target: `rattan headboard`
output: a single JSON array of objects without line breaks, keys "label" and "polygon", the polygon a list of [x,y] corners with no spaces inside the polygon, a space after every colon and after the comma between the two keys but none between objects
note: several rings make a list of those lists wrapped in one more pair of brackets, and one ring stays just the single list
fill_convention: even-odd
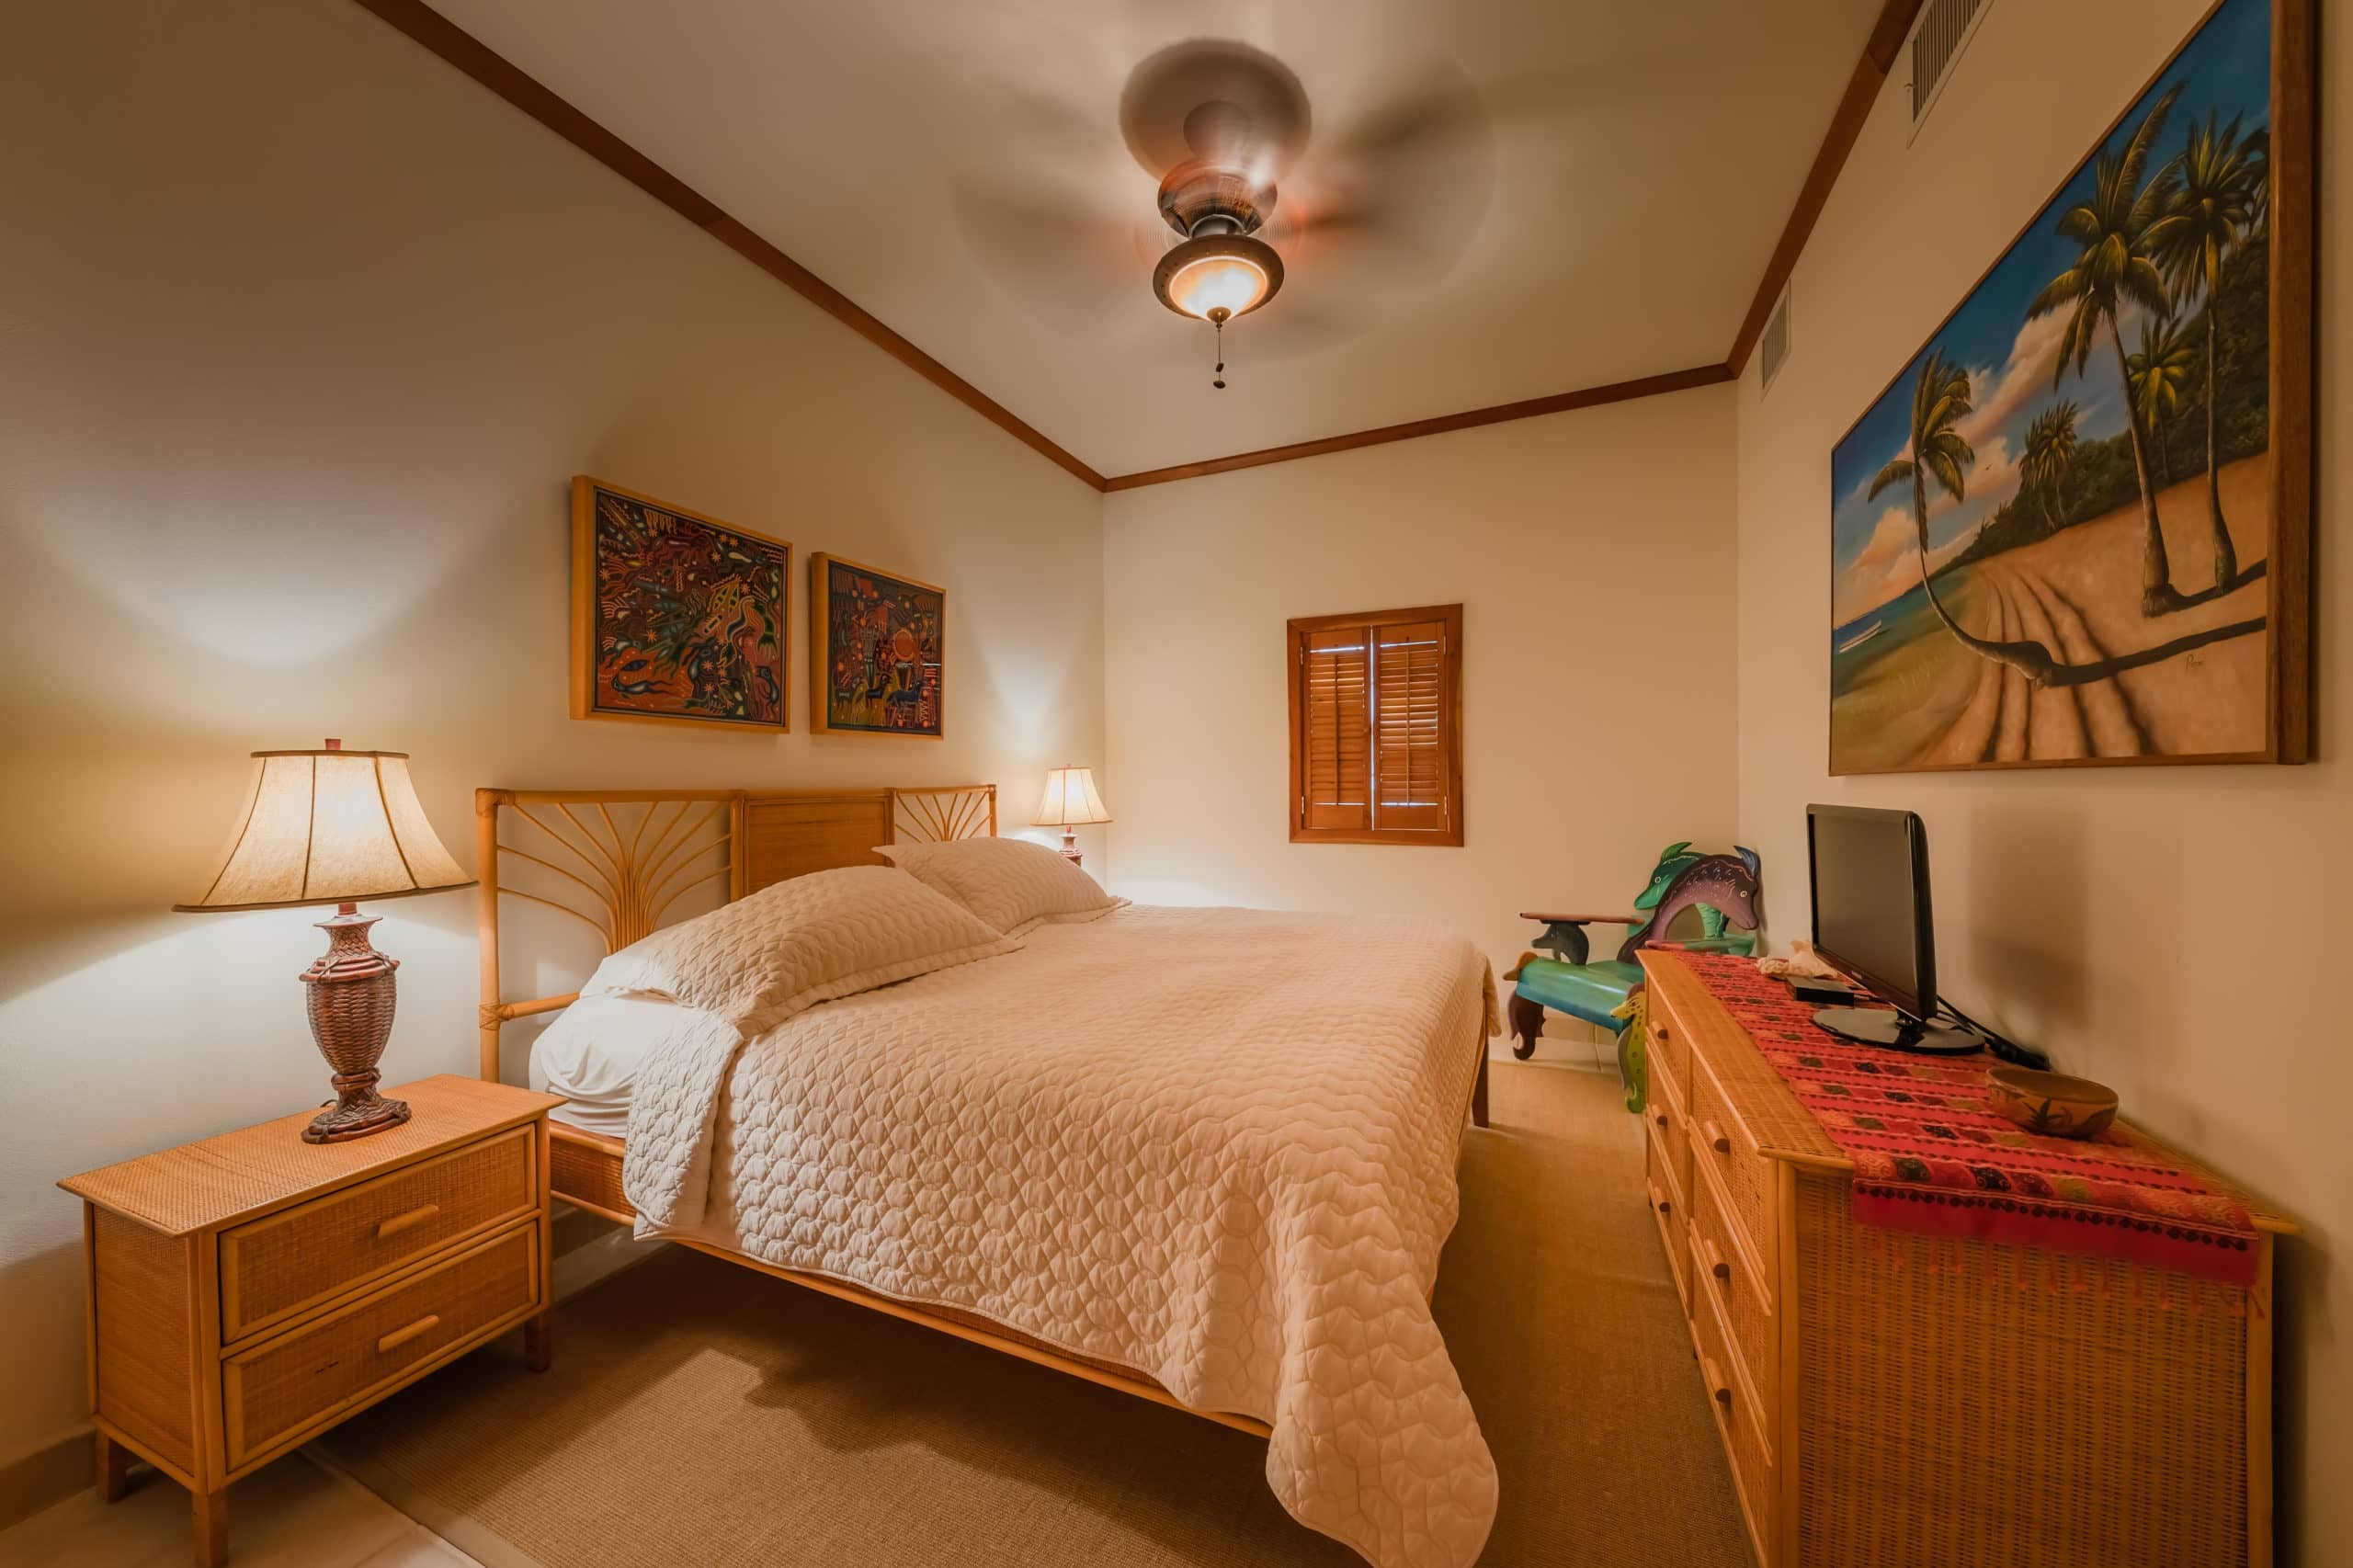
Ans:
[{"label": "rattan headboard", "polygon": [[[733,790],[528,790],[484,788],[476,790],[482,1077],[500,1077],[500,1034],[506,1022],[564,1007],[578,993],[510,1001],[502,997],[500,920],[504,899],[520,900],[569,916],[596,929],[607,954],[657,930],[684,898],[723,880],[729,901],[790,877],[842,867],[879,863],[872,847],[885,843],[948,841],[996,835],[995,786],[961,786],[793,792]],[[513,839],[501,836],[503,821],[517,830]]]}]

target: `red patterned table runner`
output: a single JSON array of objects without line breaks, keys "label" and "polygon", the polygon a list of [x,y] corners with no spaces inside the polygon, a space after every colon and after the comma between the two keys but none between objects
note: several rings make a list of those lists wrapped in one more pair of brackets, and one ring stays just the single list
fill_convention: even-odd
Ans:
[{"label": "red patterned table runner", "polygon": [[1842,1040],[1812,1022],[1814,1009],[1745,958],[1678,951],[1675,953],[1745,1030],[1824,1132],[1854,1162],[1853,1208],[1858,1222],[2118,1259],[2248,1287],[2256,1280],[2259,1236],[2244,1205],[2174,1156],[2121,1127],[2083,1142],[2029,1133],[1989,1108],[1983,1093],[1991,1053],[1952,1058],[1915,1055]]}]

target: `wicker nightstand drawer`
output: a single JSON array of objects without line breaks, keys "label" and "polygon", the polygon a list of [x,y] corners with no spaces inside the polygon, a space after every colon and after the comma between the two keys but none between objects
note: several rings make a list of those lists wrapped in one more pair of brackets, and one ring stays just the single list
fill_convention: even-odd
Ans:
[{"label": "wicker nightstand drawer", "polygon": [[233,1344],[346,1291],[384,1276],[470,1233],[484,1232],[534,1210],[539,1201],[533,1130],[521,1127],[370,1182],[352,1187],[224,1233],[221,1239],[222,1338]]},{"label": "wicker nightstand drawer", "polygon": [[417,1365],[441,1358],[508,1326],[540,1307],[540,1227],[525,1222],[329,1316],[230,1358],[224,1365],[223,1400],[229,1466],[233,1468],[341,1414],[344,1408],[388,1384],[404,1381]]}]

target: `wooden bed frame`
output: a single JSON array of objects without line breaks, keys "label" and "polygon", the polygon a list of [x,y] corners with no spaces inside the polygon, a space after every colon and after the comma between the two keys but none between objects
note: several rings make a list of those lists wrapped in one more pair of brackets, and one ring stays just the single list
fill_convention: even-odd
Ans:
[{"label": "wooden bed frame", "polygon": [[[502,1077],[501,1033],[506,1022],[563,1009],[578,993],[509,1001],[503,996],[500,937],[502,897],[545,907],[592,926],[608,954],[657,929],[683,897],[724,878],[728,902],[791,877],[842,867],[886,863],[871,850],[881,843],[951,841],[996,835],[995,786],[963,786],[813,791],[476,790],[481,1003],[480,1076],[494,1083]],[[679,1238],[681,1244],[733,1263],[1264,1438],[1271,1427],[1252,1416],[1195,1408],[1132,1369],[1079,1357],[950,1307],[910,1305],[829,1278],[781,1267],[714,1244]],[[551,1120],[551,1189],[556,1199],[618,1222],[636,1219],[620,1184],[625,1142]],[[1487,1071],[1483,1039],[1473,1101],[1473,1121],[1485,1126]],[[524,835],[520,844],[502,838],[503,821]]]}]

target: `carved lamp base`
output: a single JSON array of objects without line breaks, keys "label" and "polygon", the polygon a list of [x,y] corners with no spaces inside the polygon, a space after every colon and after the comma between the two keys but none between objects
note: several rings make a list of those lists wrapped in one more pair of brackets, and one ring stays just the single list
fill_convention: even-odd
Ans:
[{"label": "carved lamp base", "polygon": [[1075,866],[1082,864],[1082,855],[1075,846],[1074,828],[1066,824],[1063,828],[1063,838],[1060,853]]},{"label": "carved lamp base", "polygon": [[313,1143],[342,1142],[371,1135],[408,1121],[412,1112],[407,1103],[378,1096],[375,1086],[381,1076],[376,1065],[389,1040],[394,1014],[396,960],[373,949],[367,934],[378,918],[360,915],[352,903],[344,903],[334,918],[318,924],[329,934],[330,947],[300,978],[307,988],[307,1009],[316,1045],[334,1072],[331,1081],[338,1098],[302,1131],[303,1142]]}]

